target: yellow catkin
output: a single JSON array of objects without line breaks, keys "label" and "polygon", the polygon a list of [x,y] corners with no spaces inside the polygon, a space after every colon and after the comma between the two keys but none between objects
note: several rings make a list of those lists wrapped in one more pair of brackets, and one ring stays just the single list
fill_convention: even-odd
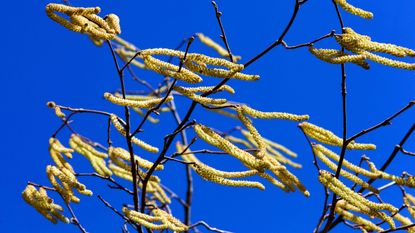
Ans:
[{"label": "yellow catkin", "polygon": [[265,168],[269,168],[270,165],[255,157],[249,153],[239,148],[213,131],[213,130],[206,126],[199,124],[194,125],[194,129],[197,135],[206,142],[226,152],[239,160],[246,166],[249,168],[258,170],[259,172],[263,172]]},{"label": "yellow catkin", "polygon": [[[187,69],[181,69],[187,71],[193,71],[193,72],[209,76],[217,77],[222,78],[230,78],[242,80],[249,80],[251,81],[258,80],[259,76],[255,75],[251,75],[240,73],[245,67],[241,64],[236,64],[224,59],[211,57],[202,54],[194,53],[188,53],[184,62]],[[166,70],[173,71],[177,71],[178,67],[169,63],[163,62],[159,60],[152,57],[152,55],[160,55],[173,56],[181,58],[185,57],[184,56],[184,52],[168,49],[159,48],[151,49],[142,50],[141,55],[143,56],[145,63],[147,59],[150,64],[148,65],[156,65],[156,67],[150,66],[148,68],[152,69],[163,66],[164,70],[155,70],[155,71],[164,75],[172,76]],[[207,65],[222,67],[228,68],[227,69],[215,68],[208,68]],[[178,77],[177,79],[184,78],[182,77]],[[196,83],[194,79],[192,83]],[[187,82],[191,82],[188,79]]]},{"label": "yellow catkin", "polygon": [[50,138],[49,141],[49,152],[53,161],[54,161],[57,167],[62,168],[64,167],[73,173],[74,173],[74,171],[71,165],[64,159],[63,155],[64,155],[68,158],[72,158],[73,149],[67,148],[62,145],[57,138]]},{"label": "yellow catkin", "polygon": [[[355,175],[342,169],[340,172],[340,176],[344,177],[359,185],[364,188],[369,190],[375,193],[379,193],[379,191],[375,188]],[[325,164],[332,170],[335,171],[337,170],[337,164],[334,163],[330,160],[320,151],[313,149],[314,154]]]},{"label": "yellow catkin", "polygon": [[336,39],[350,49],[351,51],[356,50],[357,53],[359,50],[363,50],[367,51],[385,53],[395,56],[400,57],[404,57],[408,56],[415,57],[415,50],[400,46],[392,44],[386,43],[373,42],[369,36],[362,35],[354,31],[353,29],[347,27],[342,29],[344,33],[340,36],[337,36]]},{"label": "yellow catkin", "polygon": [[266,144],[262,137],[257,130],[253,125],[250,119],[245,116],[244,112],[242,107],[237,107],[236,109],[238,116],[239,119],[249,131],[257,146],[259,151],[256,154],[257,157],[261,159],[262,158],[265,156],[266,150]]},{"label": "yellow catkin", "polygon": [[[304,132],[306,134],[310,137],[316,140],[325,144],[336,146],[340,146],[340,148],[343,144],[343,140],[330,131],[323,128],[315,125],[308,122],[303,122],[299,124],[299,126]],[[358,143],[352,141],[347,145],[347,149],[366,150],[373,150],[377,148],[374,144],[370,144]]]},{"label": "yellow catkin", "polygon": [[408,211],[412,217],[413,218],[415,218],[415,197],[408,193],[407,192],[404,196],[404,202],[407,207]]},{"label": "yellow catkin", "polygon": [[373,13],[368,11],[366,11],[360,8],[355,7],[350,4],[345,0],[334,0],[335,4],[336,3],[347,12],[361,17],[367,19],[372,19],[373,17]]},{"label": "yellow catkin", "polygon": [[379,177],[380,179],[384,179],[388,180],[395,181],[396,184],[406,186],[412,188],[414,188],[415,186],[415,178],[414,176],[410,176],[405,178],[401,177],[391,174],[385,172],[377,169],[374,163],[369,161],[366,161],[368,164],[372,172],[376,173]]},{"label": "yellow catkin", "polygon": [[274,148],[294,158],[296,158],[298,157],[297,154],[286,147],[282,145],[265,138],[262,139],[269,145],[269,146]]},{"label": "yellow catkin", "polygon": [[174,217],[168,213],[162,210],[158,209],[152,209],[152,215],[145,214],[132,210],[127,209],[129,208],[123,207],[122,211],[128,218],[137,223],[143,226],[152,230],[164,230],[169,229],[176,232],[180,232],[187,231],[188,227],[179,220]]},{"label": "yellow catkin", "polygon": [[403,47],[391,44],[375,42],[371,41],[371,38],[357,33],[351,28],[343,28],[343,34],[335,36],[336,41],[343,47],[352,52],[364,56],[365,58],[381,64],[397,68],[413,70],[415,69],[415,63],[409,63],[395,60],[380,56],[371,52],[379,52],[389,54],[396,57],[415,56],[415,51],[408,48]]},{"label": "yellow catkin", "polygon": [[369,200],[363,197],[346,186],[339,180],[334,177],[331,173],[321,169],[319,179],[322,184],[341,197],[349,203],[357,207],[365,213],[369,213],[376,212],[380,210],[387,210],[394,214],[398,209],[390,204],[382,203],[376,203]]},{"label": "yellow catkin", "polygon": [[368,216],[373,219],[374,218],[378,218],[384,221],[393,229],[395,229],[396,226],[394,221],[393,218],[389,215],[383,212],[377,211],[373,211],[369,213],[363,211],[357,207],[349,203],[344,200],[342,200],[343,203],[341,204],[343,209],[359,213],[364,214]]},{"label": "yellow catkin", "polygon": [[96,172],[103,176],[111,176],[112,172],[107,168],[104,158],[107,158],[108,156],[106,153],[100,152],[95,149],[90,145],[82,140],[78,135],[73,134],[70,139],[69,142],[70,146],[77,152],[82,155],[90,161],[90,163],[93,167]]},{"label": "yellow catkin", "polygon": [[162,75],[172,77],[176,79],[190,83],[198,83],[202,81],[202,78],[198,75],[183,67],[181,68],[179,73],[179,66],[174,65],[170,63],[162,61],[151,56],[147,55],[143,55],[144,63],[146,68],[151,70]]},{"label": "yellow catkin", "polygon": [[[399,214],[394,215],[393,218],[400,222],[402,226],[408,226],[413,224],[413,223],[410,218],[404,216],[398,213]],[[408,228],[407,231],[409,233],[414,233],[415,231],[415,227],[410,227],[412,228]]]},{"label": "yellow catkin", "polygon": [[[202,33],[198,33],[196,34],[200,41],[207,46],[213,49],[221,56],[227,58],[229,58],[229,54],[227,50],[214,41],[210,38]],[[232,55],[233,60],[234,62],[238,62],[241,58],[242,57],[238,56]]]},{"label": "yellow catkin", "polygon": [[269,154],[275,157],[280,163],[289,165],[293,167],[294,168],[298,168],[296,169],[302,168],[302,165],[295,162],[294,162],[281,154],[281,153],[269,146],[267,146],[266,149],[268,153]]},{"label": "yellow catkin", "polygon": [[360,66],[365,69],[369,69],[370,68],[369,64],[365,61],[365,56],[363,55],[350,55],[345,53],[340,50],[328,49],[318,49],[312,46],[309,46],[309,52],[315,56],[319,59],[332,64],[343,64],[347,62],[350,62]]},{"label": "yellow catkin", "polygon": [[190,91],[186,88],[179,86],[174,86],[174,90],[187,97],[194,101],[195,101],[204,105],[215,104],[223,104],[227,102],[227,100],[225,99],[218,99],[206,97],[204,97],[200,95],[195,94],[194,92]]},{"label": "yellow catkin", "polygon": [[301,121],[307,120],[309,119],[309,115],[298,115],[282,112],[264,112],[251,108],[246,105],[242,105],[241,108],[243,112],[244,113],[249,115],[255,118],[268,119],[280,119],[284,120]]},{"label": "yellow catkin", "polygon": [[[261,184],[262,183],[249,181],[241,180],[231,180],[226,178],[241,178],[245,177],[252,176],[259,172],[255,170],[251,170],[240,172],[229,172],[218,170],[207,165],[203,163],[199,160],[193,154],[187,153],[181,156],[186,162],[191,163],[195,163],[190,166],[195,170],[196,174],[197,173],[203,178],[210,181],[223,185],[227,186],[246,187],[254,187],[263,190],[266,188]],[[184,152],[185,147],[178,141],[176,144],[177,151],[180,153]],[[191,152],[188,149],[187,152]]]},{"label": "yellow catkin", "polygon": [[[377,179],[381,176],[376,172],[372,172],[355,165],[344,159],[343,162],[343,166],[348,169],[354,172],[362,175],[372,179]],[[327,148],[320,144],[315,144],[317,145],[313,145],[313,150],[321,152],[326,156],[335,161],[338,162],[340,158],[340,156]]]},{"label": "yellow catkin", "polygon": [[[92,196],[92,191],[86,189],[86,186],[80,183],[75,176],[69,171],[65,170],[65,168],[60,169],[54,166],[49,165],[46,169],[47,174],[48,178],[53,186],[56,190],[56,191],[60,193],[65,201],[65,202],[69,203],[71,200],[75,202],[79,202],[77,197],[74,196],[72,189],[75,189],[82,194]],[[57,182],[56,178],[58,178],[62,185]]]},{"label": "yellow catkin", "polygon": [[[108,150],[109,155],[112,160],[116,159],[117,158],[122,159],[120,160],[130,161],[130,153],[126,150],[120,147],[115,147],[117,148],[111,147],[109,147]],[[136,155],[134,155],[134,159],[136,163],[138,166],[146,169],[150,169],[154,164],[151,162]],[[157,165],[155,169],[157,170],[161,170],[164,169],[164,166],[160,164],[158,165]]]},{"label": "yellow catkin", "polygon": [[70,223],[69,219],[62,215],[62,211],[63,213],[63,208],[58,205],[53,203],[53,199],[47,196],[46,190],[42,188],[39,188],[39,192],[33,185],[27,185],[25,189],[22,193],[22,196],[25,201],[51,222],[56,224],[58,220],[65,223]]},{"label": "yellow catkin", "polygon": [[342,216],[345,219],[355,223],[364,227],[365,230],[370,231],[381,231],[385,230],[383,229],[372,222],[356,215],[344,209],[345,200],[341,200],[339,201],[338,201],[335,208],[335,212]]},{"label": "yellow catkin", "polygon": [[[121,29],[119,23],[119,19],[117,15],[111,14],[108,15],[103,19],[96,15],[101,11],[99,7],[84,8],[67,6],[63,4],[59,4],[51,3],[46,6],[46,12],[49,18],[60,24],[66,28],[73,31],[87,34],[96,42],[101,39],[106,40],[110,40],[114,39],[116,35],[121,33]],[[68,15],[68,19],[67,19],[55,13],[57,12]]]},{"label": "yellow catkin", "polygon": [[146,100],[139,100],[141,101],[136,100],[126,99],[118,97],[117,96],[107,92],[105,93],[104,94],[104,98],[111,102],[111,103],[119,105],[124,106],[139,108],[151,108],[161,103],[164,100],[165,104],[166,103],[172,100],[173,100],[173,96],[168,96],[165,100],[164,99],[165,98],[153,98]]},{"label": "yellow catkin", "polygon": [[[132,143],[133,143],[150,152],[154,153],[158,153],[159,149],[144,142],[135,137],[132,137],[131,139]],[[116,116],[117,115],[111,114],[110,118],[112,123],[119,133],[125,137],[126,136],[126,132],[125,129],[118,120],[118,117]]]},{"label": "yellow catkin", "polygon": [[[189,92],[194,92],[192,93],[201,92],[209,92],[213,90],[216,86],[200,86],[196,87],[181,87],[187,90]],[[231,94],[234,94],[235,92],[235,91],[231,86],[227,85],[222,85],[215,91],[217,92],[222,91],[226,91]]]}]

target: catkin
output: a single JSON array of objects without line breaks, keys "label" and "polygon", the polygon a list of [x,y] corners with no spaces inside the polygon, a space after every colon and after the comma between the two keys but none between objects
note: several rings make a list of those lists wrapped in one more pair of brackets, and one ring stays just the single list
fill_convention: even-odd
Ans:
[{"label": "catkin", "polygon": [[345,11],[350,13],[361,17],[367,19],[372,19],[373,17],[373,13],[353,6],[350,4],[345,0],[334,0],[335,4],[336,3],[344,9]]},{"label": "catkin", "polygon": [[121,106],[125,106],[137,108],[151,108],[159,104],[163,101],[166,103],[171,101],[172,99],[173,101],[173,96],[168,96],[164,101],[164,98],[151,98],[147,100],[134,100],[125,98],[121,98],[117,96],[107,92],[105,93],[104,94],[104,98],[111,102],[111,103],[116,104]]},{"label": "catkin", "polygon": [[227,102],[227,100],[225,99],[218,99],[206,97],[204,97],[200,95],[195,94],[193,91],[187,89],[187,88],[179,86],[174,86],[174,88],[173,89],[183,95],[191,99],[192,100],[204,105],[215,104],[223,104]]},{"label": "catkin", "polygon": [[[380,178],[380,175],[376,172],[369,171],[353,164],[348,161],[344,158],[342,165],[346,168],[354,172],[362,175],[372,179],[376,179]],[[320,144],[315,144],[317,145],[313,145],[313,150],[321,152],[326,156],[335,161],[338,162],[340,158],[340,156],[327,148]]]},{"label": "catkin", "polygon": [[257,146],[259,151],[256,154],[256,156],[260,159],[264,157],[266,152],[266,144],[262,137],[257,130],[253,125],[250,119],[245,116],[244,113],[243,108],[239,106],[239,107],[236,108],[239,120],[241,121],[248,130],[249,131]]},{"label": "catkin", "polygon": [[370,221],[356,215],[344,209],[344,206],[346,202],[343,200],[339,200],[341,201],[338,201],[335,208],[335,212],[342,216],[345,219],[355,223],[364,227],[365,230],[370,231],[383,231],[383,228],[382,228],[378,226],[374,223]]},{"label": "catkin", "polygon": [[[375,193],[380,193],[378,192],[380,191],[373,187],[369,184],[361,179],[355,175],[348,172],[342,169],[340,172],[340,175],[345,178],[348,179],[364,188],[369,190]],[[313,147],[313,151],[316,156],[325,164],[332,170],[335,171],[337,170],[337,164],[334,163],[327,158],[322,152],[315,149],[314,148],[316,147]]]},{"label": "catkin", "polygon": [[[150,152],[154,153],[158,153],[159,149],[144,142],[135,137],[131,137],[131,142]],[[125,129],[118,120],[118,118],[116,115],[112,114],[111,113],[110,119],[112,123],[119,133],[125,137],[126,136],[126,132]]]},{"label": "catkin", "polygon": [[366,213],[370,213],[375,212],[381,210],[387,210],[393,213],[397,212],[398,210],[397,208],[389,204],[383,203],[376,203],[369,200],[363,197],[346,186],[342,182],[336,178],[329,172],[322,170],[321,169],[319,179],[322,184],[351,204],[357,207],[361,210]]},{"label": "catkin", "polygon": [[[207,46],[215,50],[219,55],[223,57],[228,58],[230,57],[228,51],[210,38],[202,33],[198,33],[196,34],[200,41]],[[234,62],[238,62],[241,58],[242,57],[238,56],[232,55],[232,59]]]},{"label": "catkin", "polygon": [[[100,12],[100,7],[95,7],[87,8],[67,6],[63,4],[50,3],[46,7],[46,12],[49,18],[60,24],[66,28],[75,32],[84,33],[89,35],[93,39],[94,43],[98,43],[99,40],[110,40],[114,39],[116,35],[121,33],[121,30],[119,22],[119,18],[114,14],[109,14],[103,19],[96,15]],[[69,20],[56,14],[56,12],[68,15]]]},{"label": "catkin", "polygon": [[33,185],[27,185],[25,189],[22,193],[22,197],[27,203],[33,207],[42,215],[47,219],[53,223],[56,224],[58,220],[65,223],[70,223],[69,219],[62,215],[63,209],[62,207],[54,203],[53,199],[47,196],[46,190],[41,187],[37,190]]},{"label": "catkin", "polygon": [[[340,146],[340,148],[343,144],[343,140],[330,131],[315,125],[308,122],[304,122],[299,124],[299,126],[304,132],[306,134],[310,137],[316,140],[325,144],[336,146]],[[366,150],[373,150],[377,147],[373,144],[369,144],[357,143],[353,141],[352,141],[347,145],[347,149]]]},{"label": "catkin", "polygon": [[269,164],[265,163],[259,159],[257,159],[249,153],[237,147],[233,144],[216,133],[208,127],[200,124],[196,124],[193,128],[198,136],[206,142],[224,151],[233,156],[242,162],[246,166],[251,169],[255,169],[259,171],[259,172],[263,172],[265,168],[269,168]]},{"label": "catkin", "polygon": [[[244,187],[254,187],[259,189],[264,190],[265,188],[261,183],[257,182],[241,180],[231,180],[227,178],[241,178],[251,176],[258,174],[258,170],[251,170],[240,172],[229,172],[218,170],[207,165],[203,163],[199,160],[193,154],[187,153],[180,156],[187,162],[190,163],[195,163],[190,166],[195,170],[195,172],[203,178],[210,181],[223,185],[227,186]],[[176,144],[177,151],[180,153],[184,153],[186,151],[182,151],[186,148],[178,141]],[[191,152],[188,149],[187,152]]]},{"label": "catkin", "polygon": [[[80,183],[77,179],[74,174],[64,168],[60,169],[54,166],[49,165],[46,169],[47,175],[49,180],[58,193],[59,192],[66,203],[68,203],[71,201],[75,202],[79,202],[79,198],[75,197],[72,189],[76,189],[79,193],[90,196],[92,195],[92,191],[86,189],[86,186]],[[56,179],[57,177],[61,183],[60,185]]]},{"label": "catkin", "polygon": [[381,64],[397,68],[413,70],[415,69],[415,63],[409,63],[395,60],[380,56],[371,52],[377,52],[389,54],[398,57],[415,56],[415,51],[404,47],[391,44],[375,42],[371,41],[370,37],[359,34],[350,28],[343,28],[343,34],[335,36],[336,41],[343,47],[352,52],[364,56],[365,58]]},{"label": "catkin", "polygon": [[369,64],[365,61],[366,57],[363,55],[350,55],[345,53],[340,50],[328,49],[318,49],[312,46],[309,46],[309,52],[321,60],[333,64],[343,64],[349,62],[353,63],[360,66],[365,69],[369,69],[370,68]]},{"label": "catkin", "polygon": [[[160,55],[173,56],[183,58],[184,56],[184,52],[175,50],[159,48],[155,48],[153,49],[147,49],[140,52],[148,68],[164,75],[171,76],[184,81],[192,83],[196,83],[202,81],[200,77],[192,72],[209,76],[223,78],[230,78],[242,80],[258,80],[260,76],[240,73],[245,67],[241,64],[236,64],[224,59],[211,57],[202,54],[194,53],[187,53],[184,63],[187,69],[183,68],[179,74],[186,72],[190,72],[190,74],[186,74],[185,77],[177,77],[178,66],[154,58],[153,55]],[[208,68],[207,65],[223,67],[227,69],[217,68]],[[174,74],[173,71],[177,71]]]},{"label": "catkin", "polygon": [[[186,231],[190,228],[174,217],[168,213],[160,209],[153,209],[152,212],[153,215],[144,214],[124,207],[122,210],[126,217],[127,217],[133,221],[149,229],[154,230],[164,230],[169,229],[176,232],[181,232]],[[160,222],[158,225],[154,223]]]},{"label": "catkin", "polygon": [[108,156],[106,153],[100,152],[95,149],[90,145],[82,140],[78,135],[73,134],[70,139],[69,142],[70,146],[77,152],[82,155],[90,161],[90,163],[96,172],[103,176],[111,176],[112,172],[107,168],[104,158],[107,158]]},{"label": "catkin", "polygon": [[309,119],[309,115],[299,115],[282,112],[265,112],[261,111],[251,108],[246,105],[239,106],[245,115],[246,114],[251,116],[255,118],[268,119],[278,119],[296,121],[302,121],[307,120]]},{"label": "catkin", "polygon": [[[130,161],[130,153],[126,150],[120,147],[115,147],[117,148],[111,147],[108,148],[108,153],[112,161],[119,159],[127,161]],[[150,169],[154,164],[151,162],[136,155],[134,155],[134,160],[137,165],[145,169]],[[156,170],[160,170],[164,169],[164,166],[160,164],[158,164],[155,169]]]}]

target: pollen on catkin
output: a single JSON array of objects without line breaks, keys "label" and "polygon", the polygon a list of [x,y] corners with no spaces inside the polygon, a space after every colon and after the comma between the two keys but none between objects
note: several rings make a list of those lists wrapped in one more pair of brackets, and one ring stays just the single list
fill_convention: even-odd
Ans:
[{"label": "pollen on catkin", "polygon": [[343,64],[348,62],[353,63],[360,66],[365,69],[369,69],[370,68],[369,64],[365,61],[366,57],[363,55],[355,55],[347,54],[341,51],[342,50],[326,49],[318,49],[312,46],[309,46],[309,52],[319,59],[332,64]]},{"label": "pollen on catkin", "polygon": [[366,19],[372,19],[373,17],[373,13],[368,11],[366,11],[360,8],[355,7],[347,2],[346,0],[334,0],[335,4],[336,3],[347,12],[348,12],[354,15],[359,16]]},{"label": "pollen on catkin", "polygon": [[[325,144],[336,146],[340,146],[340,148],[343,144],[343,140],[330,131],[316,125],[312,124],[308,122],[303,122],[299,124],[299,126],[303,131],[306,135],[316,140]],[[352,141],[347,145],[347,149],[362,150],[373,150],[377,147],[373,144],[357,143],[353,141]]]},{"label": "pollen on catkin", "polygon": [[[97,15],[100,11],[100,7],[93,7],[87,8],[67,6],[63,4],[50,3],[46,7],[46,12],[49,18],[60,24],[66,28],[72,31],[86,34],[90,36],[95,42],[102,39],[105,40],[110,40],[114,39],[116,35],[121,33],[121,30],[119,22],[119,18],[114,14],[110,14],[103,18],[102,18]],[[65,14],[68,18],[67,19],[55,13]]]},{"label": "pollen on catkin", "polygon": [[255,118],[266,119],[278,119],[296,121],[302,121],[307,120],[309,119],[309,115],[299,115],[282,112],[265,112],[257,110],[247,106],[248,105],[240,105],[242,112]]},{"label": "pollen on catkin", "polygon": [[[159,149],[146,143],[135,137],[132,137],[131,139],[132,143],[133,143],[150,152],[154,153],[158,153]],[[125,137],[127,135],[124,127],[123,127],[119,121],[119,119],[115,114],[111,114],[110,119],[112,123],[119,133]]]},{"label": "pollen on catkin", "polygon": [[128,209],[128,208],[124,206],[122,210],[126,217],[138,224],[142,225],[147,228],[153,230],[164,230],[169,229],[176,232],[180,232],[187,231],[189,228],[179,220],[168,213],[160,209],[154,209],[150,212],[154,215],[145,214],[132,210]]},{"label": "pollen on catkin", "polygon": [[[219,55],[223,57],[228,58],[230,57],[228,51],[210,38],[202,33],[197,33],[196,35],[201,42],[207,46],[215,50]],[[232,58],[234,62],[238,62],[241,58],[241,56],[232,55]]]},{"label": "pollen on catkin", "polygon": [[116,104],[121,106],[125,106],[137,108],[151,108],[159,104],[163,101],[166,103],[171,101],[172,99],[173,101],[173,96],[169,96],[166,98],[150,98],[146,100],[134,100],[121,98],[117,96],[107,92],[105,93],[104,94],[104,98],[111,102],[111,103]]},{"label": "pollen on catkin", "polygon": [[[340,176],[344,177],[349,180],[350,180],[355,183],[366,189],[367,189],[375,193],[379,193],[379,191],[368,183],[362,180],[362,179],[355,175],[343,169],[340,172]],[[318,158],[332,170],[335,171],[337,170],[337,165],[328,158],[327,158],[325,154],[318,150],[313,148],[313,152],[317,157]]]},{"label": "pollen on catkin", "polygon": [[256,152],[256,156],[260,159],[264,157],[266,152],[266,144],[262,137],[252,123],[252,121],[247,117],[245,115],[242,107],[238,106],[236,109],[238,116],[239,119],[248,130],[256,144],[258,148],[258,152]]},{"label": "pollen on catkin", "polygon": [[[194,169],[196,173],[206,180],[214,182],[223,185],[227,186],[242,187],[251,187],[258,188],[264,191],[265,187],[261,183],[252,181],[238,180],[231,180],[228,178],[242,178],[252,176],[258,174],[258,170],[251,170],[239,172],[232,172],[222,171],[211,167],[203,163],[199,160],[192,154],[191,154],[189,148],[186,154],[182,154],[181,156],[185,162],[192,163],[190,166]],[[179,142],[176,143],[177,153],[184,153],[185,147]]]},{"label": "pollen on catkin", "polygon": [[[120,147],[109,147],[108,149],[108,153],[112,161],[121,160],[130,162],[130,153],[126,150]],[[137,165],[145,169],[150,169],[154,164],[151,162],[147,160],[136,155],[134,155],[134,160]],[[155,169],[156,170],[163,170],[164,166],[160,164],[158,164]]]},{"label": "pollen on catkin", "polygon": [[343,47],[348,50],[354,53],[359,55],[363,55],[365,58],[381,64],[397,68],[412,70],[415,70],[415,63],[409,63],[391,59],[372,53],[375,52],[385,53],[397,57],[415,56],[415,51],[411,49],[400,46],[385,43],[373,42],[370,37],[356,33],[353,29],[349,28],[343,28],[343,34],[335,36],[336,41]]},{"label": "pollen on catkin", "polygon": [[329,172],[324,170],[320,170],[319,181],[325,186],[351,204],[357,207],[365,213],[369,213],[376,212],[380,210],[387,210],[392,213],[398,212],[398,209],[390,204],[382,203],[376,203],[369,200],[360,195],[349,188],[336,178]]},{"label": "pollen on catkin", "polygon": [[227,140],[225,139],[208,127],[200,124],[196,124],[193,128],[197,135],[203,140],[209,144],[214,146],[226,152],[234,157],[240,161],[246,166],[251,169],[255,169],[259,171],[259,172],[263,172],[265,168],[269,168],[270,165],[261,160],[256,158],[249,153],[239,148]]},{"label": "pollen on catkin", "polygon": [[204,97],[200,95],[198,95],[184,87],[179,86],[175,86],[172,88],[176,91],[192,100],[204,105],[215,104],[223,104],[227,102],[227,100],[225,99],[219,99],[207,97]]},{"label": "pollen on catkin", "polygon": [[105,158],[109,157],[108,156],[107,154],[99,151],[86,142],[79,136],[75,134],[72,134],[70,140],[69,139],[69,144],[71,147],[73,149],[78,153],[82,155],[89,160],[90,163],[94,169],[97,173],[103,176],[111,176],[112,172],[107,168]]},{"label": "pollen on catkin", "polygon": [[64,223],[70,223],[69,219],[62,214],[63,210],[61,206],[54,203],[53,199],[47,196],[47,193],[45,189],[41,187],[37,190],[33,185],[27,185],[25,189],[22,193],[22,196],[25,201],[34,208],[42,215],[47,219],[55,224],[59,221],[58,220]]},{"label": "pollen on catkin", "polygon": [[[59,192],[66,203],[73,202],[78,203],[80,199],[76,197],[71,189],[76,189],[79,193],[90,196],[92,195],[92,191],[88,190],[85,185],[79,182],[74,174],[64,168],[60,168],[53,166],[49,165],[46,169],[47,176],[53,187]],[[61,184],[59,184],[57,180],[58,178]]]}]

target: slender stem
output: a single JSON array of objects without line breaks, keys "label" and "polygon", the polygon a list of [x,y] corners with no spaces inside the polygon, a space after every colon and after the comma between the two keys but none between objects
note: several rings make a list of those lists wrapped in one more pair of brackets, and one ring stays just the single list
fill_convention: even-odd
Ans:
[{"label": "slender stem", "polygon": [[[347,77],[346,73],[345,64],[341,64],[341,83],[342,105],[342,117],[343,121],[342,126],[343,131],[342,138],[343,141],[339,160],[337,165],[337,169],[335,174],[335,178],[339,178],[343,163],[346,153],[346,149],[349,142],[347,140],[347,98],[346,100],[347,92],[346,81]],[[335,211],[335,207],[337,202],[337,194],[333,193],[330,211],[326,224],[322,232],[327,233],[334,218]],[[337,14],[337,17],[341,28],[344,29],[344,23],[340,12],[337,3],[333,0],[332,2]],[[343,52],[346,50],[342,46],[341,51]]]},{"label": "slender stem", "polygon": [[[134,166],[135,163],[134,152],[131,139],[132,139],[132,136],[130,132],[131,127],[130,124],[130,113],[129,109],[126,105],[124,108],[125,118],[126,123],[125,125],[126,137],[126,141],[128,148],[128,149],[130,156],[131,169],[133,188],[133,196],[134,208],[137,212],[139,208],[138,203],[139,203],[138,194],[137,171],[136,166]],[[126,99],[126,91],[125,87],[124,80],[123,70],[120,69],[114,50],[112,46],[111,42],[107,41],[107,43],[109,46],[119,78],[121,87],[122,95],[123,99]],[[142,233],[142,230],[140,226],[138,229],[138,232]]]}]

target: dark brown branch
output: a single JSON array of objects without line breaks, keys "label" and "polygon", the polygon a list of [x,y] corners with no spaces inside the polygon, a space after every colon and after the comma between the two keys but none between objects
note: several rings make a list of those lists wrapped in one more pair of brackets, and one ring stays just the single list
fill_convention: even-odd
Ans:
[{"label": "dark brown branch", "polygon": [[70,213],[72,217],[71,220],[72,224],[76,225],[82,233],[88,233],[88,232],[82,225],[79,221],[71,207],[70,204],[65,202],[65,204]]},{"label": "dark brown branch", "polygon": [[[342,138],[343,141],[339,160],[337,165],[337,169],[335,174],[335,178],[339,178],[343,163],[346,153],[346,149],[348,144],[347,139],[347,114],[346,99],[347,93],[346,80],[347,76],[346,73],[345,64],[341,64],[341,83],[342,105],[342,117],[343,121],[342,126],[343,131]],[[322,232],[325,233],[329,231],[331,225],[334,218],[335,212],[335,208],[337,200],[337,196],[334,192],[333,194],[330,211],[326,224]],[[337,3],[333,0],[332,2],[337,14],[337,17],[341,28],[344,29],[344,24],[343,19],[338,7]],[[344,53],[345,50],[343,46],[340,50]]]},{"label": "dark brown branch", "polygon": [[[135,163],[134,152],[131,140],[133,136],[131,134],[130,129],[131,131],[130,118],[130,113],[129,109],[126,105],[124,108],[125,117],[126,125],[125,123],[126,141],[127,145],[130,156],[130,163],[132,164],[131,169],[133,188],[133,196],[134,208],[137,212],[139,208],[138,203],[139,202],[138,195],[137,173],[137,169],[134,165]],[[111,43],[108,40],[107,43],[110,49],[114,62],[119,78],[122,94],[123,99],[126,99],[126,90],[124,82],[124,78],[123,71],[126,66],[124,66],[121,70],[119,65],[113,48]],[[142,231],[141,227],[138,227],[137,232],[142,233]]]},{"label": "dark brown branch", "polygon": [[348,144],[349,143],[354,140],[362,136],[379,128],[383,126],[385,126],[390,125],[392,120],[400,115],[410,108],[415,105],[415,101],[412,101],[407,104],[407,105],[397,112],[391,116],[387,118],[381,122],[375,125],[356,134],[347,139]]},{"label": "dark brown branch", "polygon": [[304,47],[312,46],[313,44],[318,42],[327,38],[333,37],[335,33],[335,30],[334,30],[329,33],[314,40],[309,42],[297,45],[291,46],[290,46],[284,41],[281,42],[282,45],[287,49],[296,49]]},{"label": "dark brown branch", "polygon": [[133,191],[130,190],[120,184],[111,177],[109,175],[108,177],[100,175],[101,174],[95,173],[76,173],[75,176],[82,177],[96,177],[110,182],[115,185],[118,189],[122,190],[131,195],[133,195]]},{"label": "dark brown branch", "polygon": [[137,229],[141,228],[135,224],[135,223],[130,220],[119,211],[115,208],[100,195],[97,196],[100,201],[107,207],[110,209],[119,216],[132,226]]}]

